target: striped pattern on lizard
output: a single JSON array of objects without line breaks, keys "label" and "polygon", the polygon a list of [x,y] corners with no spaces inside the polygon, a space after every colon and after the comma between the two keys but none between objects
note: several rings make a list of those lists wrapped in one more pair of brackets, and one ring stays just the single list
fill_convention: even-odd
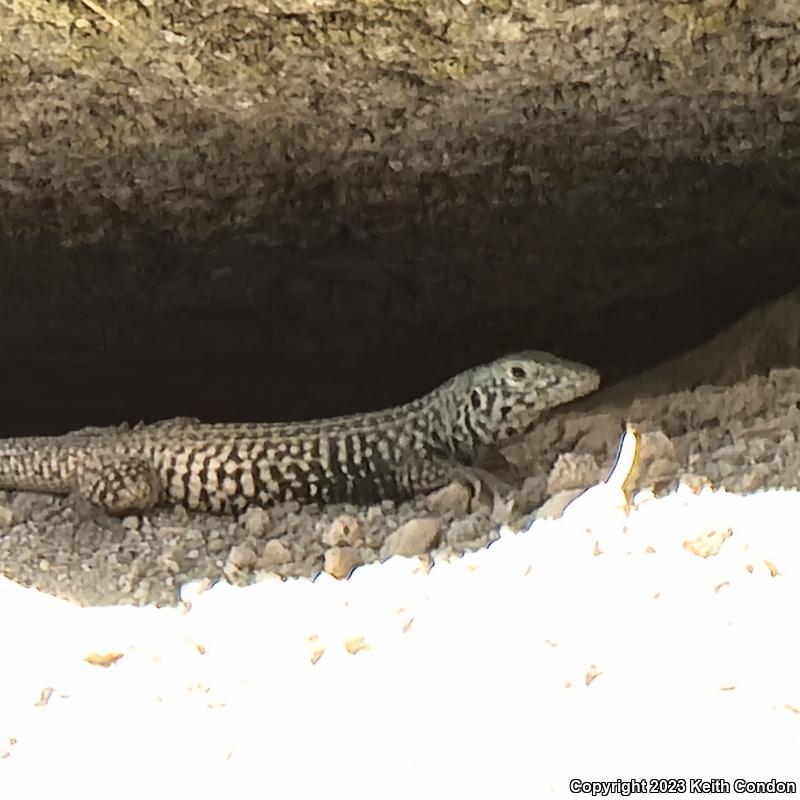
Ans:
[{"label": "striped pattern on lizard", "polygon": [[184,418],[126,429],[95,428],[55,437],[23,437],[0,440],[0,488],[80,495],[112,514],[140,513],[160,503],[181,504],[192,510],[234,512],[284,501],[367,504],[385,499],[401,500],[446,484],[457,464],[469,464],[480,449],[496,447],[532,429],[545,411],[595,390],[599,384],[599,373],[588,367],[535,350],[504,357],[463,372],[419,399],[385,410],[296,423],[206,424]]}]

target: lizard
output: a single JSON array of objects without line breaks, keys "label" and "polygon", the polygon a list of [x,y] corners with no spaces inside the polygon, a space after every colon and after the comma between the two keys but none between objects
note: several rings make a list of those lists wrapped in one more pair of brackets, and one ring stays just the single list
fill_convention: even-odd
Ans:
[{"label": "lizard", "polygon": [[76,494],[112,515],[142,513],[162,503],[182,505],[191,510],[226,513],[293,500],[303,503],[350,502],[363,505],[387,499],[402,500],[446,485],[456,466],[470,464],[482,449],[495,448],[532,430],[546,411],[597,389],[600,375],[592,368],[541,351],[528,351],[503,357],[458,374],[421,398],[384,410],[300,422],[250,423],[207,423],[185,418],[118,428],[91,428],[58,436],[35,436],[0,439],[0,489]]}]

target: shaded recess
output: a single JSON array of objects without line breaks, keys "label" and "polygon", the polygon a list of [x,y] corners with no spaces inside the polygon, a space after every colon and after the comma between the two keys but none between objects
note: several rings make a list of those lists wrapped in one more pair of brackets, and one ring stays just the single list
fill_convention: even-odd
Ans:
[{"label": "shaded recess", "polygon": [[58,5],[37,1],[0,8],[0,372],[0,435],[189,414],[211,419],[287,419],[356,411],[407,400],[469,365],[511,350],[538,348],[590,362],[612,382],[703,341],[760,300],[778,295],[798,282],[800,21],[794,0],[673,3],[645,1],[342,2],[117,2],[91,9],[76,0]]}]

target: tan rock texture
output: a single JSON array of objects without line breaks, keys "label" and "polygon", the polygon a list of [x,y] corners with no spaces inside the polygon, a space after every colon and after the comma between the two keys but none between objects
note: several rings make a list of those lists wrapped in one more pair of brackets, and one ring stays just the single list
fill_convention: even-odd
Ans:
[{"label": "tan rock texture", "polygon": [[173,2],[55,3],[33,0],[0,8],[0,141],[7,157],[0,161],[0,235],[28,238],[45,237],[72,244],[160,235],[179,240],[204,240],[228,229],[251,229],[266,241],[312,241],[343,230],[358,237],[426,223],[465,225],[498,206],[580,206],[602,189],[610,205],[657,188],[662,209],[691,198],[701,161],[733,167],[796,154],[800,47],[797,9],[793,0],[675,2],[540,0],[356,2],[340,0],[297,2]]}]

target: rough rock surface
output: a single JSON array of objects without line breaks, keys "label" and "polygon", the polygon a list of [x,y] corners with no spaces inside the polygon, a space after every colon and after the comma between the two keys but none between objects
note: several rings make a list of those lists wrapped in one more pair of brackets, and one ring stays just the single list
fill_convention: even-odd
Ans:
[{"label": "rough rock surface", "polygon": [[360,238],[415,224],[464,225],[477,219],[477,209],[528,204],[590,209],[600,191],[609,205],[643,198],[658,184],[662,211],[685,204],[701,178],[693,161],[738,166],[780,155],[784,181],[797,168],[789,157],[797,152],[799,22],[793,0],[604,3],[567,0],[392,2],[187,3],[125,0],[112,5],[36,1],[0,6],[1,141],[9,145],[0,166],[0,236],[47,238],[69,244],[160,236],[198,242],[232,227],[255,231],[266,241],[312,241],[343,229]]}]

